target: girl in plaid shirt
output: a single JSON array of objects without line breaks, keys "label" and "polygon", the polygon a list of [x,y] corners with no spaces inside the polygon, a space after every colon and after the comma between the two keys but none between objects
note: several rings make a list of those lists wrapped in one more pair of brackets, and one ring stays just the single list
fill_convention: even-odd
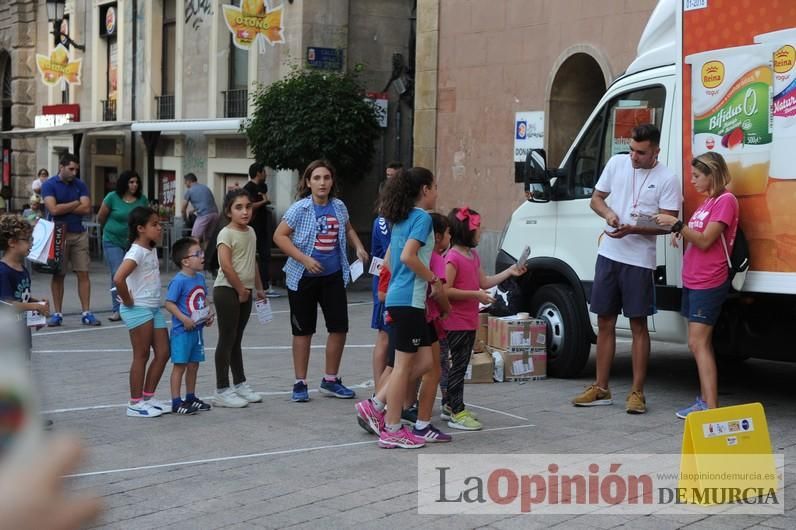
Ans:
[{"label": "girl in plaid shirt", "polygon": [[300,180],[298,192],[300,199],[288,209],[274,234],[274,242],[288,257],[285,268],[291,317],[293,361],[296,379],[293,389],[292,400],[296,402],[310,401],[306,382],[312,335],[316,332],[317,306],[321,306],[329,335],[326,347],[326,371],[319,390],[322,394],[347,399],[353,398],[355,393],[343,385],[338,373],[348,330],[346,287],[350,281],[350,271],[346,253],[348,239],[355,248],[357,256],[365,265],[369,257],[350,222],[347,208],[342,201],[335,197],[335,172],[331,164],[324,160],[317,160],[309,164]]}]

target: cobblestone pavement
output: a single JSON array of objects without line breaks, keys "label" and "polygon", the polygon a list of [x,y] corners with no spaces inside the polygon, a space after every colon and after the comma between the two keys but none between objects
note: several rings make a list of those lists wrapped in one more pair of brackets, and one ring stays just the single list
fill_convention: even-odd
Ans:
[{"label": "cobblestone pavement", "polygon": [[[88,449],[88,456],[70,485],[77,490],[91,490],[104,497],[105,509],[100,526],[110,528],[309,528],[388,527],[459,528],[609,528],[627,525],[634,528],[794,528],[793,464],[796,437],[796,397],[792,392],[796,365],[751,360],[739,366],[721,366],[720,395],[723,405],[759,401],[765,405],[774,449],[786,457],[786,515],[773,517],[682,515],[650,516],[628,515],[478,515],[432,516],[417,514],[417,451],[384,451],[356,424],[352,401],[327,398],[313,391],[310,403],[291,403],[289,392],[293,383],[287,297],[274,300],[275,320],[265,327],[251,319],[244,340],[244,360],[249,384],[265,394],[264,401],[244,409],[217,409],[194,416],[145,420],[125,417],[131,349],[125,327],[108,321],[107,273],[100,263],[93,263],[93,308],[103,320],[102,328],[80,327],[74,277],[66,280],[65,326],[34,333],[34,371],[40,386],[45,415],[55,421],[55,430],[79,432]],[[695,365],[685,347],[654,343],[647,388],[649,413],[639,416],[626,415],[622,404],[630,383],[629,343],[620,342],[613,374],[614,406],[575,410],[568,401],[594,378],[593,358],[579,379],[466,386],[465,398],[482,419],[485,430],[473,433],[454,432],[454,443],[422,448],[423,453],[679,453],[683,424],[672,411],[692,401],[697,388]],[[371,305],[365,278],[348,295],[351,329],[343,361],[342,378],[362,396],[370,395],[372,332],[369,328]],[[213,351],[216,327],[206,330],[208,361],[200,367],[198,390],[205,397],[214,390]],[[316,389],[323,372],[324,332],[315,337],[309,377],[310,389]],[[42,295],[49,290],[47,276],[33,275],[33,294]],[[168,368],[156,396],[168,400]],[[163,278],[164,288],[173,272]]]}]

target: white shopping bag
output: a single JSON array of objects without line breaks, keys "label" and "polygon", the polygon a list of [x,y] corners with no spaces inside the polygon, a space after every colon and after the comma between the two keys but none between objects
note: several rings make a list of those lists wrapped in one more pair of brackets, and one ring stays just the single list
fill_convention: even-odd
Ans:
[{"label": "white shopping bag", "polygon": [[50,252],[53,242],[55,224],[51,221],[44,219],[39,219],[34,226],[32,234],[33,242],[28,255],[29,260],[36,263],[47,264],[50,256]]}]

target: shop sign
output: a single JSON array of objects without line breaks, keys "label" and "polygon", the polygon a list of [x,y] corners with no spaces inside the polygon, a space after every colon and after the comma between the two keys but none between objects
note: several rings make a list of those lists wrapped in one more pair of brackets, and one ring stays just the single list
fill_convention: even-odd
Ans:
[{"label": "shop sign", "polygon": [[283,10],[281,5],[271,10],[268,0],[242,0],[240,7],[229,5],[222,5],[226,25],[232,33],[234,45],[243,50],[249,50],[256,40],[260,53],[265,53],[267,43],[272,46],[276,44],[285,42],[282,23]]},{"label": "shop sign", "polygon": [[60,43],[51,53],[49,57],[42,54],[36,54],[36,60],[38,69],[41,75],[42,81],[47,85],[54,86],[62,79],[71,85],[81,85],[81,71],[82,59],[77,59],[73,61],[69,61],[69,54],[67,48]]}]

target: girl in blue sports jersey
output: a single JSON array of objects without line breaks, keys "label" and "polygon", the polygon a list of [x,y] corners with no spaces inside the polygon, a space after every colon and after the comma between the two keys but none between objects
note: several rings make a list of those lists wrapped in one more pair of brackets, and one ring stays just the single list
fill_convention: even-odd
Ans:
[{"label": "girl in blue sports jersey", "polygon": [[426,301],[428,286],[431,285],[431,295],[435,296],[442,290],[442,282],[429,268],[430,259],[434,246],[434,234],[431,216],[425,211],[434,209],[437,198],[437,187],[432,172],[425,168],[415,167],[399,174],[388,182],[382,205],[382,215],[393,225],[390,242],[389,265],[392,275],[385,303],[394,330],[395,360],[393,370],[386,388],[386,402],[394,405],[385,410],[385,404],[371,399],[357,403],[357,415],[372,426],[372,431],[380,433],[379,446],[385,448],[420,448],[426,441],[401,425],[400,417],[409,380],[415,381],[431,368],[432,362],[431,344],[436,340],[433,332],[426,320]]}]

